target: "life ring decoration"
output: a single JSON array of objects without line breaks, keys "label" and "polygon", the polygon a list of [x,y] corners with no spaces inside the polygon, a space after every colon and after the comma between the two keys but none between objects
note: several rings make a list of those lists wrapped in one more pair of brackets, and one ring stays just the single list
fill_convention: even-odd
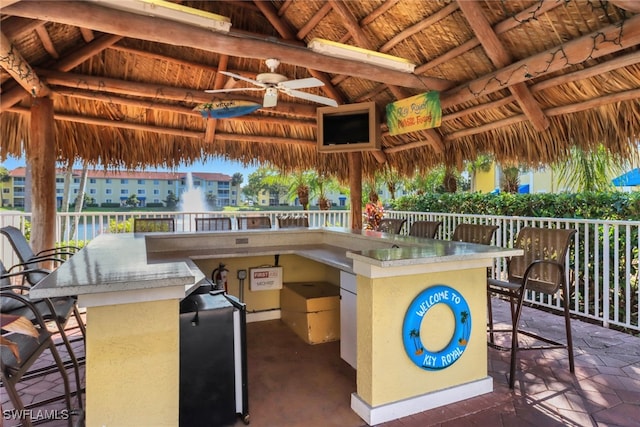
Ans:
[{"label": "life ring decoration", "polygon": [[[457,290],[445,285],[435,285],[424,290],[415,298],[407,310],[403,324],[403,342],[405,351],[414,364],[423,369],[431,371],[440,370],[448,367],[457,361],[464,352],[469,341],[471,330],[471,315],[469,306],[464,298]],[[420,335],[422,321],[427,312],[436,304],[445,304],[452,310],[455,320],[455,329],[449,343],[441,350],[437,352],[431,352],[424,348]]]}]

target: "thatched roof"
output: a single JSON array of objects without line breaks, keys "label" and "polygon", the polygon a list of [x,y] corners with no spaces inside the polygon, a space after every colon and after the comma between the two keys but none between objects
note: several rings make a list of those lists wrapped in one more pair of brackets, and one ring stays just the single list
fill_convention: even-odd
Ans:
[{"label": "thatched roof", "polygon": [[[587,149],[603,142],[613,155],[630,158],[640,137],[640,4],[632,1],[571,1],[557,0],[482,1],[380,0],[354,1],[289,0],[279,1],[175,1],[181,5],[229,17],[232,29],[226,34],[189,24],[112,8],[119,1],[51,2],[2,0],[2,76],[0,159],[23,153],[29,141],[29,106],[41,96],[52,96],[59,159],[84,159],[97,166],[125,168],[165,166],[211,157],[232,159],[248,164],[271,163],[285,169],[314,168],[345,178],[348,174],[347,154],[318,154],[316,144],[315,104],[280,93],[277,106],[232,119],[203,119],[194,107],[214,99],[241,99],[262,102],[262,92],[242,91],[211,95],[205,89],[228,87],[254,87],[249,83],[231,78],[218,71],[228,71],[251,79],[267,70],[264,59],[277,58],[282,62],[276,71],[291,78],[317,77],[326,85],[304,91],[335,99],[341,104],[374,100],[382,112],[388,103],[431,90],[439,90],[444,115],[440,128],[390,137],[382,123],[382,151],[363,153],[363,172],[368,175],[388,164],[409,175],[442,163],[458,166],[482,153],[492,153],[499,162],[539,165],[565,158],[573,144]],[[408,59],[417,65],[413,74],[351,60],[337,59],[310,51],[306,45],[314,38],[328,39]]]}]

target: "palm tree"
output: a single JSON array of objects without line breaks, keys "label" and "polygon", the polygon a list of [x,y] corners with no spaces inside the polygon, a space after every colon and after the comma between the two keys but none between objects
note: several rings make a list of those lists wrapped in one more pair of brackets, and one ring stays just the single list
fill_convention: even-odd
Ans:
[{"label": "palm tree", "polygon": [[411,339],[412,339],[414,343],[415,353],[416,355],[420,355],[422,354],[424,350],[421,346],[419,348],[418,343],[418,339],[420,335],[419,331],[416,329],[412,329],[409,335]]},{"label": "palm tree", "polygon": [[463,326],[463,335],[459,340],[459,344],[462,345],[467,345],[467,340],[463,337],[467,335],[468,329],[468,325],[467,321],[470,314],[466,311],[462,311],[460,314],[461,318],[460,321]]},{"label": "palm tree", "polygon": [[487,172],[490,170],[493,163],[493,157],[488,154],[481,154],[473,161],[467,162],[466,167],[467,171],[471,178],[471,190],[475,192],[476,182],[476,176],[478,172]]},{"label": "palm tree", "polygon": [[231,181],[231,186],[236,186],[242,184],[243,180],[243,176],[242,173],[238,172],[237,172],[233,174]]},{"label": "palm tree", "polygon": [[309,209],[310,191],[310,187],[309,183],[312,178],[308,172],[298,171],[293,177],[290,187],[290,196],[295,194],[304,211]]},{"label": "palm tree", "polygon": [[552,170],[558,174],[558,182],[577,192],[588,192],[607,191],[612,189],[611,177],[620,174],[623,170],[623,166],[624,162],[619,158],[609,153],[603,144],[599,144],[593,151],[587,151],[574,145],[571,149],[569,158],[552,165]]},{"label": "palm tree", "polygon": [[9,181],[10,180],[10,176],[9,172],[7,168],[3,166],[0,166],[0,208],[3,207],[3,202],[4,200],[2,196],[4,188],[4,183]]},{"label": "palm tree", "polygon": [[455,193],[457,190],[457,186],[458,182],[457,176],[459,175],[454,167],[447,165],[445,169],[444,175],[442,183],[445,192],[450,193]]},{"label": "palm tree", "polygon": [[501,188],[503,192],[510,193],[517,193],[519,188],[519,175],[520,171],[518,167],[514,166],[509,166],[502,169],[501,184]]},{"label": "palm tree", "polygon": [[380,174],[380,177],[386,186],[390,194],[391,200],[395,200],[396,196],[396,192],[398,188],[398,184],[402,182],[402,179],[399,173],[394,169],[388,166],[384,168]]}]

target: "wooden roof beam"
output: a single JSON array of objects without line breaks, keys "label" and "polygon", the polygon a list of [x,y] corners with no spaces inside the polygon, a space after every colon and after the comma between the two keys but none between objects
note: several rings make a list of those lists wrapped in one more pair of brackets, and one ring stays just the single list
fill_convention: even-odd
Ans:
[{"label": "wooden roof beam", "polygon": [[[371,44],[353,15],[343,2],[331,0],[329,2],[334,10],[341,18],[343,23],[356,42],[363,48],[371,50],[375,50],[375,47]],[[385,163],[387,160],[386,156],[382,150],[375,150],[371,152],[378,163]],[[389,85],[389,88],[395,96],[401,98],[406,96],[406,92],[394,85]]]},{"label": "wooden roof beam", "polygon": [[17,49],[9,40],[4,33],[0,32],[0,67],[6,70],[21,87],[34,97],[44,97],[49,95],[51,91],[42,81]]},{"label": "wooden roof beam", "polygon": [[[352,35],[355,41],[364,48],[375,51],[375,47],[371,44],[361,28],[358,24],[354,16],[344,4],[345,3],[335,0],[330,0],[335,11],[340,15],[348,30]],[[429,129],[418,132],[419,135],[424,136],[429,144],[439,153],[444,151],[444,145],[440,135],[435,129]],[[410,94],[405,89],[392,85],[388,85],[389,89],[397,99],[407,98]],[[372,151],[378,162],[382,163],[381,159],[387,160],[384,154],[387,150],[383,150],[381,156],[379,151]]]},{"label": "wooden roof beam", "polygon": [[[42,69],[38,69],[49,84],[91,91],[98,93],[113,93],[151,98],[151,100],[167,100],[198,104],[211,101],[211,95],[204,92],[186,88],[180,88],[119,80],[105,77],[71,73],[66,73]],[[314,106],[306,104],[286,103],[279,103],[277,107],[269,111],[274,113],[281,112],[300,117],[316,117],[316,110]],[[254,97],[225,94],[217,94],[216,98],[225,99],[243,99],[258,102],[262,100]]]},{"label": "wooden roof beam", "polygon": [[34,28],[44,48],[49,55],[55,59],[59,59],[60,56],[56,49],[51,39],[51,38],[44,25]]},{"label": "wooden roof beam", "polygon": [[[593,109],[597,107],[613,103],[634,101],[640,97],[640,89],[633,89],[627,91],[603,96],[591,99],[590,100],[564,106],[550,108],[544,111],[549,117],[565,115]],[[527,117],[522,114],[517,116],[511,117],[484,125],[472,128],[465,129],[454,132],[444,137],[447,142],[464,137],[483,133],[503,127],[526,121]]]},{"label": "wooden roof beam", "polygon": [[379,51],[385,53],[391,50],[396,45],[415,34],[420,32],[443,19],[457,10],[458,6],[457,2],[453,2],[441,9],[439,11],[415,24],[405,29],[397,34],[380,47]]},{"label": "wooden roof beam", "polygon": [[635,13],[640,13],[640,2],[637,1],[639,0],[611,0],[609,1],[619,8]]},{"label": "wooden roof beam", "polygon": [[[274,27],[281,37],[287,40],[300,41],[299,36],[289,27],[287,23],[281,20],[277,12],[272,4],[267,2],[256,0],[256,5],[263,13],[267,19]],[[322,89],[325,95],[335,99],[339,104],[343,104],[345,101],[343,94],[332,84],[329,76],[323,72],[309,68],[307,68],[311,76],[319,79],[324,85]]]},{"label": "wooden roof beam", "polygon": [[[53,65],[54,70],[67,71],[75,67],[104,49],[119,41],[122,36],[104,35],[97,38],[92,42],[81,48],[74,51]],[[7,108],[14,105],[22,100],[27,95],[19,86],[4,92],[0,98],[0,113]]]},{"label": "wooden roof beam", "polygon": [[[75,26],[87,27],[97,31],[177,46],[185,46],[216,53],[258,59],[277,57],[284,63],[336,74],[346,74],[405,87],[443,91],[451,87],[454,83],[446,80],[393,70],[378,66],[316,53],[310,50],[267,39],[259,39],[232,32],[228,34],[220,33],[182,23],[119,11],[91,2],[72,2],[66,1],[56,2],[56,8],[48,7],[48,3],[39,1],[17,2],[6,8],[5,13],[11,15],[37,19],[44,18],[52,22]],[[162,25],[157,24],[162,20]]]},{"label": "wooden roof beam", "polygon": [[[82,123],[92,125],[156,133],[200,139],[204,138],[203,132],[181,128],[172,128],[143,124],[97,118],[59,113],[54,113],[54,120]],[[217,138],[231,141],[299,145],[303,145],[311,147],[316,147],[317,143],[315,140],[309,140],[257,135],[234,134],[218,133]],[[21,114],[30,114],[30,109],[24,107],[17,106],[9,108],[9,111]]]},{"label": "wooden roof beam", "polygon": [[39,20],[11,16],[2,20],[2,25],[1,27],[2,31],[9,40],[13,40],[21,37],[25,34],[32,31],[46,23]]},{"label": "wooden roof beam", "polygon": [[[107,93],[98,93],[90,91],[81,90],[76,88],[71,89],[56,87],[52,87],[53,94],[73,98],[83,99],[111,104],[124,105],[132,107],[148,109],[150,105],[148,100],[144,99],[137,99],[129,97],[122,97]],[[242,116],[228,118],[224,120],[277,124],[285,126],[303,126],[316,128],[317,124],[315,118],[301,118],[291,119],[284,117],[269,115],[261,115],[259,113]],[[190,107],[183,106],[167,103],[158,103],[153,105],[153,110],[163,111],[190,116],[202,116],[199,112]]]},{"label": "wooden roof beam", "polygon": [[582,63],[590,59],[595,59],[640,44],[640,15],[636,15],[630,18],[597,31],[534,55],[441,94],[441,104],[443,109],[473,100],[480,96],[484,96],[504,88],[578,64]]},{"label": "wooden roof beam", "polygon": [[[537,17],[563,4],[562,2],[555,0],[542,0],[542,1],[497,24],[494,29],[496,34],[501,34],[518,26],[530,19],[537,19]],[[479,38],[475,37],[450,50],[444,54],[425,63],[416,67],[415,74],[422,74],[429,70],[458,56],[463,54],[480,45]],[[334,79],[334,84],[338,84],[341,80]],[[379,83],[378,87],[384,86]]]},{"label": "wooden roof beam", "polygon": [[[493,30],[480,5],[476,0],[470,1],[458,1],[459,6],[484,49],[487,55],[497,68],[502,68],[512,63],[512,58],[499,39]],[[549,127],[549,121],[542,111],[540,106],[535,99],[524,82],[520,82],[508,87],[509,89],[525,114],[540,133]]]},{"label": "wooden roof beam", "polygon": [[[225,80],[226,76],[219,71],[226,71],[228,64],[229,55],[221,55],[219,60],[218,67],[215,77],[214,81],[214,85],[213,89],[221,89],[225,84]],[[215,140],[215,136],[217,124],[217,119],[214,118],[206,119],[205,142],[213,144]]]},{"label": "wooden roof beam", "polygon": [[323,5],[296,34],[297,39],[302,40],[314,29],[317,25],[332,9],[331,3],[324,3]]},{"label": "wooden roof beam", "polygon": [[[255,1],[256,6],[260,9],[269,21],[284,39],[293,40],[298,40],[304,38],[300,36],[300,31],[295,35],[287,24],[280,19],[277,12],[272,4],[260,1]],[[329,76],[325,73],[312,69],[308,69],[310,74],[320,80],[324,83],[323,89],[326,95],[330,96],[340,103],[344,103],[344,97],[331,82]],[[308,27],[312,21],[314,26],[332,9],[330,4],[328,10],[325,4],[307,25]],[[386,157],[381,150],[371,152],[378,162],[382,163],[386,161]]]},{"label": "wooden roof beam", "polygon": [[[563,5],[563,2],[555,0],[542,0],[542,1],[497,24],[494,28],[494,32],[498,35],[515,28],[531,19],[537,19],[537,17],[559,6]],[[431,60],[424,64],[417,66],[415,72],[419,74],[423,73],[468,51],[480,45],[480,41],[475,37],[452,49],[440,56]]]}]

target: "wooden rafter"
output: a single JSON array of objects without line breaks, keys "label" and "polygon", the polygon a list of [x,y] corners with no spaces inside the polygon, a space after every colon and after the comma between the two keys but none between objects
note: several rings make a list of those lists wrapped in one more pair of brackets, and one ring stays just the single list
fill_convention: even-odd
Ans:
[{"label": "wooden rafter", "polygon": [[422,89],[445,90],[452,87],[453,83],[441,79],[421,76],[340,58],[336,58],[265,39],[261,40],[250,37],[243,37],[241,33],[228,34],[218,33],[176,22],[164,21],[162,26],[157,25],[159,19],[151,17],[126,13],[116,10],[103,7],[93,3],[57,2],[55,8],[46,8],[46,2],[20,2],[7,7],[7,13],[28,18],[38,19],[46,15],[47,20],[69,25],[90,27],[94,30],[173,45],[189,47],[232,56],[238,56],[255,59],[278,58],[284,63],[305,67],[336,74],[348,74],[400,86]]},{"label": "wooden rafter", "polygon": [[50,56],[54,58],[54,59],[58,59],[60,55],[58,53],[44,25],[34,28],[44,48]]},{"label": "wooden rafter", "polygon": [[31,67],[18,50],[9,40],[4,33],[0,33],[0,66],[7,71],[22,88],[34,97],[44,97],[50,94],[50,89],[41,80],[36,73]]},{"label": "wooden rafter", "polygon": [[[97,93],[104,92],[145,97],[150,99],[151,106],[166,100],[186,102],[196,104],[210,102],[211,95],[188,88],[179,88],[160,85],[140,83],[74,73],[65,73],[42,69],[38,69],[51,85],[57,85],[84,90],[93,91]],[[298,117],[315,117],[315,107],[311,105],[279,102],[277,107],[269,110],[273,113],[280,112]],[[249,100],[255,102],[262,102],[259,98],[235,95],[217,94],[218,99],[236,99]]]},{"label": "wooden rafter", "polygon": [[[458,1],[459,6],[484,49],[487,55],[497,68],[502,68],[512,63],[512,59],[492,28],[479,3],[475,1]],[[539,105],[529,90],[524,82],[520,82],[508,87],[514,97],[520,106],[522,110],[539,132],[543,131],[549,127],[549,121],[542,111]]]},{"label": "wooden rafter", "polygon": [[[631,90],[615,94],[607,95],[586,101],[565,106],[550,108],[544,111],[549,117],[560,116],[588,110],[596,107],[618,102],[631,101],[640,97],[640,88]],[[527,117],[523,114],[511,117],[483,125],[454,132],[445,136],[445,141],[449,142],[460,138],[482,133],[526,121]]]},{"label": "wooden rafter", "polygon": [[308,33],[312,31],[319,22],[332,10],[332,6],[328,3],[324,3],[323,5],[299,31],[297,32],[296,37],[301,40],[305,38]]},{"label": "wooden rafter", "polygon": [[640,13],[640,3],[636,0],[610,0],[613,4],[622,9],[628,10],[628,11],[636,13]]},{"label": "wooden rafter", "polygon": [[[213,89],[220,89],[224,86],[225,82],[225,75],[219,72],[222,71],[226,71],[229,57],[226,55],[221,55],[218,66],[217,72],[215,77]],[[217,119],[212,118],[206,120],[205,142],[212,144],[215,142],[215,136],[217,124]]]},{"label": "wooden rafter", "polygon": [[[256,4],[265,15],[265,16],[274,27],[279,32],[280,36],[286,40],[300,41],[297,34],[288,26],[288,24],[280,19],[279,15],[272,4],[260,1],[256,1]],[[326,73],[313,69],[309,69],[309,73],[314,77],[322,81],[324,85],[322,89],[326,95],[334,99],[341,104],[345,102],[343,95],[340,92],[331,82],[329,77]]]},{"label": "wooden rafter", "polygon": [[[360,46],[373,51],[374,48],[360,27],[356,19],[343,2],[332,0],[328,3],[330,3],[335,12],[341,17],[343,25],[347,28],[348,31]],[[387,161],[386,155],[380,150],[376,150],[371,152],[379,163],[383,163]],[[388,86],[394,95],[402,97],[405,94],[395,86],[393,85]]]},{"label": "wooden rafter", "polygon": [[422,31],[427,28],[456,11],[458,7],[457,1],[446,6],[439,11],[397,34],[380,47],[379,51],[385,53],[391,50],[396,45],[400,43],[415,34]]},{"label": "wooden rafter", "polygon": [[531,56],[480,78],[443,93],[441,99],[442,108],[447,108],[454,105],[470,101],[480,96],[484,96],[509,86],[551,73],[591,59],[595,59],[640,44],[640,14],[627,19],[623,24],[615,24],[548,50]]},{"label": "wooden rafter", "polygon": [[[147,99],[137,99],[129,97],[122,97],[109,93],[98,93],[84,90],[53,87],[53,94],[67,97],[101,102],[118,105],[124,105],[132,107],[148,109],[150,104]],[[316,127],[315,115],[313,118],[291,118],[269,115],[253,114],[239,117],[233,117],[225,119],[231,121],[240,121],[244,122],[276,124],[286,126],[295,126]],[[163,102],[154,105],[152,109],[156,110],[196,117],[200,117],[200,113],[188,107]]]},{"label": "wooden rafter", "polygon": [[[113,121],[108,119],[80,116],[70,114],[54,113],[55,120],[72,122],[132,130],[150,132],[183,137],[203,139],[204,135],[202,131],[197,131],[180,128],[173,128],[122,121]],[[309,140],[270,136],[266,135],[260,135],[234,134],[219,133],[215,136],[221,140],[241,142],[252,142],[276,144],[299,145],[316,146],[317,142],[314,140]],[[8,111],[21,114],[29,114],[30,110],[24,107],[12,107]]]},{"label": "wooden rafter", "polygon": [[[72,69],[97,53],[117,42],[122,38],[121,36],[103,35],[85,46],[71,53],[52,66],[55,70],[66,71]],[[5,92],[0,99],[0,111],[3,111],[19,102],[28,94],[20,87],[16,87]]]}]

